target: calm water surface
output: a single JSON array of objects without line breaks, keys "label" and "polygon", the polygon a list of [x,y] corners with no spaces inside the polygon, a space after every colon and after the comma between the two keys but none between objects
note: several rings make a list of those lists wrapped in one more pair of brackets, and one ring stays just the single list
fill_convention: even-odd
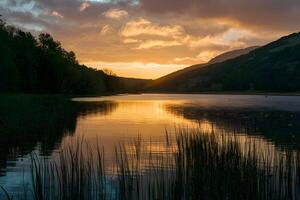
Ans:
[{"label": "calm water surface", "polygon": [[9,191],[20,192],[30,185],[30,153],[34,152],[38,155],[47,158],[53,156],[73,140],[80,137],[90,144],[100,143],[105,148],[105,159],[108,163],[107,170],[111,170],[114,160],[115,148],[118,144],[132,140],[138,137],[145,141],[151,151],[164,151],[160,144],[165,142],[167,134],[173,136],[176,129],[183,128],[200,128],[206,132],[220,132],[230,134],[235,134],[242,138],[254,137],[260,145],[258,149],[264,152],[265,148],[278,152],[285,147],[295,151],[300,150],[300,96],[266,96],[244,95],[188,95],[144,94],[142,95],[125,95],[106,97],[75,98],[66,105],[60,106],[50,101],[37,109],[16,107],[4,116],[0,116],[1,139],[0,144],[0,184]]}]

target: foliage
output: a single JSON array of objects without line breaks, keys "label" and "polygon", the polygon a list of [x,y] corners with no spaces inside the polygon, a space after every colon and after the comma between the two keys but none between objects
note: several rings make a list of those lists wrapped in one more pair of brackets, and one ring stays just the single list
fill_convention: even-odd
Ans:
[{"label": "foliage", "polygon": [[29,32],[25,32],[14,27],[6,25],[4,21],[0,19],[0,92],[10,92],[43,93],[83,94],[101,94],[109,92],[107,84],[108,80],[108,76],[103,71],[90,68],[79,64],[74,53],[64,50],[59,42],[54,40],[49,34],[43,33],[40,34],[37,39]]}]

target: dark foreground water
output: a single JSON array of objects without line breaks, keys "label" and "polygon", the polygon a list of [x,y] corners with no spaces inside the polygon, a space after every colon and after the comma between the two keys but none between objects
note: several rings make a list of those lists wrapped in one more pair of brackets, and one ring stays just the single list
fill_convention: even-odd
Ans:
[{"label": "dark foreground water", "polygon": [[249,138],[254,138],[258,151],[267,151],[273,154],[279,153],[285,149],[296,152],[300,151],[300,96],[266,96],[244,95],[190,95],[146,94],[144,95],[124,95],[108,97],[76,98],[71,101],[62,100],[58,97],[43,97],[23,98],[2,96],[0,116],[0,185],[8,191],[17,195],[30,190],[31,186],[31,157],[32,153],[42,158],[48,158],[55,157],[66,145],[70,145],[76,139],[80,138],[91,146],[99,144],[105,149],[106,172],[113,176],[115,159],[115,146],[139,138],[144,141],[145,149],[158,154],[167,151],[162,144],[166,142],[166,137],[172,138],[176,130],[181,128],[200,129],[209,133],[225,133],[229,135],[237,135],[241,144]]}]

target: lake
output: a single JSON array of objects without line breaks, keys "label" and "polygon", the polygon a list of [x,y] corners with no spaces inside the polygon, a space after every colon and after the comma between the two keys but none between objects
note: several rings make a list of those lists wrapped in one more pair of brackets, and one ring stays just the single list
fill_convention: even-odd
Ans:
[{"label": "lake", "polygon": [[[155,154],[163,154],[168,151],[177,151],[174,145],[166,145],[166,143],[176,143],[176,134],[182,130],[196,130],[208,133],[227,135],[231,137],[238,137],[240,144],[246,146],[249,138],[254,141],[257,151],[275,154],[279,154],[284,151],[299,152],[300,148],[300,96],[235,95],[173,94],[141,94],[139,95],[124,95],[101,97],[91,97],[75,98],[70,101],[65,100],[61,101],[57,98],[45,97],[41,101],[37,98],[20,102],[14,99],[9,99],[2,104],[3,108],[0,117],[1,140],[0,145],[0,183],[8,192],[21,195],[32,183],[31,177],[32,151],[38,158],[53,159],[67,146],[71,146],[79,140],[83,140],[88,145],[83,145],[86,153],[89,146],[101,146],[104,150],[105,170],[110,177],[115,176],[116,148],[122,144],[133,144],[136,139],[143,142],[145,151]],[[146,171],[152,166],[145,166]]]}]

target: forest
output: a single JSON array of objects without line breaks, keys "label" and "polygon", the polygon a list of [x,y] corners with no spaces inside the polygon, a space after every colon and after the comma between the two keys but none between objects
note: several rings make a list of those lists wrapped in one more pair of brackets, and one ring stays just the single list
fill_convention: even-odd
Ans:
[{"label": "forest", "polygon": [[78,94],[82,95],[91,94],[109,94],[115,92],[124,92],[137,91],[137,85],[140,86],[146,83],[148,80],[124,78],[109,74],[97,69],[90,68],[84,65],[79,64],[73,51],[68,52],[62,47],[61,43],[55,40],[50,34],[44,33],[40,33],[37,38],[29,32],[25,32],[13,26],[7,25],[4,20],[0,18],[0,92],[13,93],[35,93],[58,94]]}]

